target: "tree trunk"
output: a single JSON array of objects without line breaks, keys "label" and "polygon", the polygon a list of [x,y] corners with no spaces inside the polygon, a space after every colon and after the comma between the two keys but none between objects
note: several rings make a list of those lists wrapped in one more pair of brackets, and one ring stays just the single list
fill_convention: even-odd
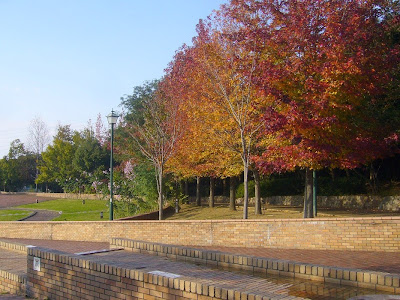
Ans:
[{"label": "tree trunk", "polygon": [[330,169],[330,173],[332,181],[333,182],[335,182],[336,178],[335,170],[334,169]]},{"label": "tree trunk", "polygon": [[260,175],[257,169],[253,170],[255,186],[255,214],[258,215],[262,214],[261,204],[260,189]]},{"label": "tree trunk", "polygon": [[214,207],[214,202],[215,186],[215,179],[214,177],[210,177],[210,186],[209,203],[209,207]]},{"label": "tree trunk", "polygon": [[235,206],[236,196],[236,178],[232,176],[231,178],[230,176],[230,210],[236,210],[236,204]]},{"label": "tree trunk", "polygon": [[185,193],[184,188],[184,182],[185,181],[181,180],[179,182],[179,193],[182,195],[184,195],[184,191]]},{"label": "tree trunk", "polygon": [[159,220],[163,220],[163,173],[162,169],[158,171],[159,191]]},{"label": "tree trunk", "polygon": [[36,169],[35,184],[36,187],[35,188],[36,193],[38,193],[38,185],[36,181],[37,181],[39,172],[38,166],[39,154],[37,154],[36,159]]},{"label": "tree trunk", "polygon": [[313,218],[313,171],[308,168],[306,169],[305,184],[304,207],[304,218]]},{"label": "tree trunk", "polygon": [[201,206],[201,202],[200,187],[200,178],[198,175],[196,179],[197,180],[196,189],[196,202],[197,206]]},{"label": "tree trunk", "polygon": [[186,179],[184,183],[184,194],[187,196],[189,196],[189,188],[188,179]]},{"label": "tree trunk", "polygon": [[243,219],[248,219],[248,200],[249,196],[248,189],[248,166],[247,162],[244,162],[244,193],[243,206],[244,204],[243,213]]},{"label": "tree trunk", "polygon": [[370,172],[369,177],[370,183],[372,190],[373,193],[376,193],[377,191],[377,171],[373,163],[371,163],[370,166]]},{"label": "tree trunk", "polygon": [[313,176],[313,180],[312,184],[313,188],[313,217],[317,217],[317,174],[316,170],[313,170],[312,174]]},{"label": "tree trunk", "polygon": [[222,183],[223,189],[222,194],[223,196],[227,196],[229,192],[228,178],[224,178],[223,180],[222,178]]}]

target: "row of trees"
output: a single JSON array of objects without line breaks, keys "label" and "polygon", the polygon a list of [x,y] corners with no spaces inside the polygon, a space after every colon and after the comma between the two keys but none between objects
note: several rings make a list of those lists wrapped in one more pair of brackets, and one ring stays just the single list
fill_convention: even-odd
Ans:
[{"label": "row of trees", "polygon": [[[20,140],[16,140],[11,143],[9,153],[0,160],[0,179],[2,191],[32,191],[82,193],[98,193],[106,198],[109,194],[109,180],[110,138],[109,133],[104,126],[100,114],[94,127],[89,120],[87,127],[80,131],[72,130],[70,125],[59,125],[51,142],[46,124],[40,118],[36,118],[30,123],[28,147],[24,145]],[[118,157],[114,172],[115,192],[121,196],[120,201],[116,201],[115,216],[122,217],[134,214],[142,210],[155,209],[157,196],[153,171],[147,163],[135,163],[130,157],[124,156]]]},{"label": "row of trees", "polygon": [[[116,130],[116,192],[136,201],[136,206],[148,203],[158,194],[159,216],[161,220],[166,193],[176,193],[175,185],[181,179],[210,177],[210,205],[213,206],[214,179],[230,177],[232,210],[234,206],[235,178],[242,176],[244,183],[244,203],[243,218],[248,218],[249,170],[253,174],[257,197],[261,176],[301,170],[305,175],[305,217],[312,217],[312,171],[324,169],[353,169],[398,153],[399,108],[399,2],[392,0],[336,0],[332,1],[292,0],[231,0],[208,18],[199,22],[192,46],[184,45],[177,52],[161,80],[151,81],[134,88],[133,94],[120,99],[125,112]],[[35,182],[72,192],[108,192],[108,134],[98,122],[94,131],[90,126],[81,132],[73,132],[69,126],[60,126],[54,140],[40,156],[34,151],[39,167]],[[256,213],[261,213],[261,203],[256,201]],[[196,203],[200,204],[200,195],[198,191]],[[157,188],[157,193],[152,189],[153,183]]]},{"label": "row of trees", "polygon": [[50,144],[49,132],[45,123],[39,118],[35,118],[30,124],[28,146],[26,146],[18,139],[11,143],[9,153],[1,160],[0,170],[3,190],[12,191],[17,191],[23,189],[32,189],[33,185],[37,191],[39,185],[41,190],[47,190],[50,188],[54,191],[58,191],[62,190],[70,192],[92,191],[96,179],[101,180],[105,178],[104,172],[109,158],[105,144],[102,145],[90,126],[80,132],[71,130],[70,125],[58,126],[56,134]]},{"label": "row of trees", "polygon": [[399,107],[399,1],[371,0],[367,1],[351,0],[323,1],[232,0],[208,18],[199,22],[192,46],[184,45],[176,54],[160,82],[144,84],[135,91],[144,92],[125,98],[122,103],[130,112],[120,128],[123,140],[136,147],[130,148],[121,145],[120,152],[149,160],[156,170],[159,196],[160,216],[163,203],[163,179],[166,172],[181,178],[210,176],[213,187],[213,178],[244,175],[244,218],[248,218],[248,171],[252,169],[256,183],[261,173],[266,175],[302,169],[305,173],[305,217],[312,217],[312,171],[326,168],[352,169],[398,153]]}]

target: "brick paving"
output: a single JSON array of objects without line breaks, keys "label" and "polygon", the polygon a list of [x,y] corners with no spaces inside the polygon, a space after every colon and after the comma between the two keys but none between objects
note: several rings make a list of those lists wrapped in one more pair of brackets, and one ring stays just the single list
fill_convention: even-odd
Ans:
[{"label": "brick paving", "polygon": [[220,251],[227,253],[247,255],[293,261],[312,264],[345,268],[359,269],[400,274],[400,252],[384,252],[362,251],[350,251],[328,250],[310,250],[288,249],[258,248],[246,248],[224,247],[196,247],[196,248]]},{"label": "brick paving", "polygon": [[[310,250],[288,249],[258,248],[217,247],[194,247],[201,249],[206,249],[219,251],[227,253],[248,255],[267,258],[271,258],[327,266],[344,268],[361,269],[398,274],[400,274],[400,252],[394,252],[349,251],[329,250]],[[109,249],[109,243],[69,241],[46,240],[24,239],[16,239],[2,238],[0,240],[27,245],[31,245],[63,251],[69,253],[75,253],[96,250]]]},{"label": "brick paving", "polygon": [[[358,289],[351,287],[340,286],[307,280],[279,277],[268,275],[268,278],[256,277],[239,272],[217,270],[210,267],[174,261],[167,258],[135,253],[128,251],[117,251],[84,256],[84,258],[93,261],[121,267],[138,269],[145,272],[159,271],[177,274],[197,282],[222,286],[226,288],[233,288],[245,291],[256,291],[264,293],[274,292],[280,295],[288,295],[302,297],[308,297],[313,294],[312,299],[345,299],[358,295],[371,294],[371,290]],[[357,253],[342,251],[293,250],[273,249],[256,249],[242,248],[212,247],[213,250],[264,257],[269,257],[306,262],[316,261],[319,265],[322,261],[331,265],[349,267],[348,265],[340,265],[350,261],[352,267],[363,267],[364,259],[368,259],[377,254],[366,252],[361,259],[356,259]],[[109,243],[64,241],[21,239],[0,239],[9,242],[48,248],[70,253],[74,253],[95,250],[109,249]],[[26,254],[0,249],[0,269],[9,271],[15,274],[26,272]],[[398,256],[381,255],[383,259],[380,259],[381,265],[388,269],[395,270],[399,261]],[[350,254],[350,259],[344,256]],[[389,259],[397,259],[392,261]]]},{"label": "brick paving", "polygon": [[23,296],[19,296],[7,294],[0,294],[0,299],[15,300],[22,300],[31,299],[33,298],[28,298]]},{"label": "brick paving", "polygon": [[17,275],[22,275],[26,274],[27,270],[26,254],[21,253],[7,250],[0,248],[0,270],[6,271]]},{"label": "brick paving", "polygon": [[96,250],[110,249],[109,243],[103,242],[94,242],[74,241],[52,240],[27,239],[18,239],[4,238],[0,238],[1,241],[25,245],[29,245],[51,249],[62,251],[68,253],[75,253],[91,251]]},{"label": "brick paving", "polygon": [[130,269],[138,269],[144,272],[152,272],[159,271],[168,273],[171,275],[178,275],[180,279],[208,285],[221,287],[228,290],[232,289],[243,292],[253,293],[259,295],[268,295],[275,294],[279,296],[311,297],[314,299],[346,299],[353,296],[371,293],[371,290],[357,289],[349,287],[345,287],[300,279],[273,276],[263,277],[252,276],[242,272],[238,272],[218,270],[205,266],[176,261],[173,261],[165,257],[154,256],[126,251],[111,252],[86,256],[85,259],[99,263],[104,263],[119,267]]}]

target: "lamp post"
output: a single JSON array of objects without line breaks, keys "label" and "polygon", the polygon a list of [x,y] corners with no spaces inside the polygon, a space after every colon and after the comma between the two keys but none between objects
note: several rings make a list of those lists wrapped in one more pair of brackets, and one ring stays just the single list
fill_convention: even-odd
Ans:
[{"label": "lamp post", "polygon": [[110,165],[110,215],[109,219],[113,221],[113,140],[114,130],[114,126],[116,123],[119,116],[117,113],[112,110],[111,112],[112,113],[107,116],[108,122],[111,126],[111,146]]}]

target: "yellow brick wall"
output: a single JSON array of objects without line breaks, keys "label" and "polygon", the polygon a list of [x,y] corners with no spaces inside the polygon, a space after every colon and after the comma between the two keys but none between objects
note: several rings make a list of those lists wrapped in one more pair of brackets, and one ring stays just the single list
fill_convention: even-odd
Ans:
[{"label": "yellow brick wall", "polygon": [[87,241],[107,242],[112,238],[122,238],[147,241],[170,244],[198,246],[216,245],[214,246],[287,248],[298,249],[362,250],[369,251],[386,251],[395,252],[400,251],[400,217],[380,217],[376,218],[319,219],[261,220],[220,220],[198,221],[130,221],[78,222],[0,222],[0,237]]}]

